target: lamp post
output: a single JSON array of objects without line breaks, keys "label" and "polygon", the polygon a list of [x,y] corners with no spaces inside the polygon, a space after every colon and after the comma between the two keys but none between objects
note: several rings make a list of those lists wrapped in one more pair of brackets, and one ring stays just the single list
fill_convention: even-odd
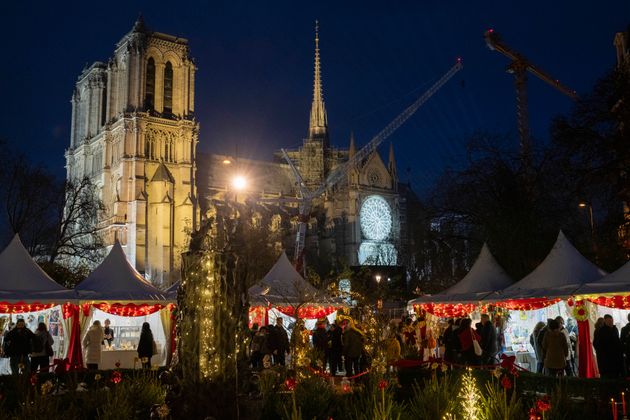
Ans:
[{"label": "lamp post", "polygon": [[595,229],[592,204],[589,202],[583,201],[578,203],[578,208],[588,209],[588,215],[589,223],[591,234],[591,240],[592,250],[597,263],[598,257],[597,250],[597,246],[595,238]]},{"label": "lamp post", "polygon": [[376,312],[378,312],[379,308],[379,306],[382,306],[382,303],[380,289],[380,283],[382,278],[380,274],[375,275],[375,277],[377,285],[377,295],[376,308]]}]

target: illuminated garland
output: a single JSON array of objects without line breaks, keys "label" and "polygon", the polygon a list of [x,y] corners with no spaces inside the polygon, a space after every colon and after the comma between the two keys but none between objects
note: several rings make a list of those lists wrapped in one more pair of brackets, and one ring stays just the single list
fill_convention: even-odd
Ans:
[{"label": "illuminated garland", "polygon": [[[100,303],[92,303],[91,306],[109,314],[126,317],[131,317],[146,316],[159,311],[166,306],[170,306],[174,304],[167,305],[159,304],[141,304],[137,305],[133,303],[123,304],[116,303],[112,304],[102,302]],[[83,304],[83,312],[89,314],[89,304]]]},{"label": "illuminated garland", "polygon": [[474,377],[470,368],[468,368],[466,373],[462,377],[462,386],[458,398],[461,403],[461,409],[464,415],[464,418],[472,420],[477,419],[480,413],[480,394]]},{"label": "illuminated garland", "polygon": [[421,313],[418,311],[422,310],[441,318],[450,318],[465,317],[474,312],[477,306],[476,304],[446,303],[422,303],[414,305],[414,309],[416,313]]},{"label": "illuminated garland", "polygon": [[[298,318],[307,319],[317,319],[325,317],[338,310],[340,307],[328,306],[303,306],[299,307],[298,312]],[[275,306],[275,309],[284,314],[295,318],[295,307],[290,305],[288,306]]]}]

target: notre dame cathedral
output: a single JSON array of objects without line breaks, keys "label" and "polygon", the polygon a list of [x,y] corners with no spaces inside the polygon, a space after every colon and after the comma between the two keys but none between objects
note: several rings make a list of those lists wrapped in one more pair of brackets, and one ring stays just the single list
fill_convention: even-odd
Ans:
[{"label": "notre dame cathedral", "polygon": [[[200,218],[212,213],[214,208],[227,199],[254,206],[256,214],[274,230],[284,229],[295,232],[298,220],[297,203],[290,201],[298,194],[295,177],[279,151],[267,160],[244,159],[230,154],[196,154],[200,127],[193,117],[194,103],[195,66],[190,56],[187,39],[150,31],[139,18],[131,31],[118,42],[113,55],[107,63],[96,62],[84,70],[77,80],[72,99],[72,123],[70,145],[66,153],[68,179],[90,176],[98,187],[107,211],[99,225],[106,243],[110,246],[116,239],[121,242],[131,263],[152,282],[162,288],[179,280],[180,254],[187,249],[190,233],[198,227]],[[353,266],[360,265],[397,265],[406,242],[406,185],[399,183],[392,144],[385,161],[377,151],[349,170],[346,177],[315,202],[308,223],[306,247],[309,252]],[[318,31],[315,32],[315,44],[313,97],[307,135],[299,149],[286,151],[288,156],[301,174],[306,186],[313,189],[321,185],[335,168],[357,152],[354,136],[350,135],[348,149],[332,147],[329,137],[327,116],[323,95]],[[237,192],[232,190],[232,179],[237,175],[247,178],[245,189]],[[294,239],[289,240],[275,245],[291,254]]]}]

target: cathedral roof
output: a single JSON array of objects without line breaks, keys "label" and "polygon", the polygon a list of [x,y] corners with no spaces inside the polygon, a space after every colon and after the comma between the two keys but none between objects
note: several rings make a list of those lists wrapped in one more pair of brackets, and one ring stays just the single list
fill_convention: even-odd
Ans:
[{"label": "cathedral roof", "polygon": [[158,167],[150,182],[162,181],[169,182],[174,184],[175,182],[174,178],[168,169],[163,162],[161,162]]}]

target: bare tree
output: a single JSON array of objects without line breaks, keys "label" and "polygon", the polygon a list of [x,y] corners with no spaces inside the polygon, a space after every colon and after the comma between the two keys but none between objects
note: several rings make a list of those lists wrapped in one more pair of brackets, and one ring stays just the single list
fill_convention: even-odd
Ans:
[{"label": "bare tree", "polygon": [[54,263],[61,260],[74,266],[77,261],[81,262],[96,263],[102,258],[103,242],[98,230],[99,215],[105,210],[103,203],[99,198],[96,187],[89,178],[85,178],[78,180],[65,181],[63,192],[56,203],[56,225],[52,235],[48,252],[48,263]]}]

